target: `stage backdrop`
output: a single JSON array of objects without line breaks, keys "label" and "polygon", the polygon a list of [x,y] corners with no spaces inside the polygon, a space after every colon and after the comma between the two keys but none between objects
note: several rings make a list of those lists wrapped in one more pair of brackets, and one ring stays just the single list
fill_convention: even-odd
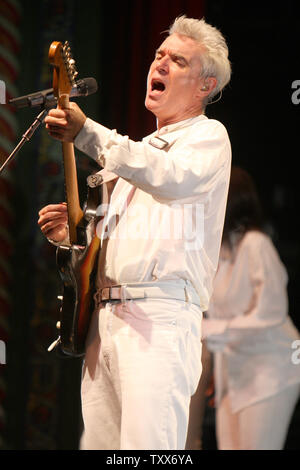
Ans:
[{"label": "stage backdrop", "polygon": [[[156,49],[165,37],[166,31],[176,16],[183,14],[199,18],[205,15],[207,20],[221,29],[228,41],[233,69],[232,81],[221,101],[207,108],[207,115],[223,122],[227,128],[232,142],[233,162],[247,168],[256,180],[266,211],[274,241],[289,272],[289,291],[291,315],[299,327],[299,258],[297,169],[298,129],[300,105],[292,101],[292,82],[300,79],[297,40],[299,28],[299,8],[294,1],[285,2],[281,9],[273,7],[271,2],[256,2],[236,8],[221,0],[124,0],[120,2],[69,0],[41,0],[37,2],[23,2],[16,0],[0,0],[0,80],[7,82],[7,98],[51,87],[52,72],[47,56],[51,41],[70,41],[80,78],[95,77],[100,90],[94,95],[78,99],[78,103],[90,117],[137,140],[155,129],[155,118],[144,109],[147,73]],[[47,347],[57,336],[55,325],[58,317],[60,282],[55,262],[55,250],[43,237],[37,228],[38,210],[45,205],[64,200],[61,145],[51,139],[41,127],[17,156],[14,162],[0,178],[1,197],[0,202],[0,339],[6,343],[6,364],[0,365],[0,449],[77,449],[81,430],[80,389],[81,360],[64,360],[47,351]],[[38,114],[39,109],[16,109],[0,104],[0,155],[2,160],[8,155]],[[80,152],[76,151],[81,201],[86,197],[86,177],[96,165]],[[299,411],[295,415],[287,444],[288,448],[299,448]],[[213,420],[206,423],[213,435]]]},{"label": "stage backdrop", "polygon": [[[0,424],[1,439],[0,449],[77,449],[81,430],[80,387],[81,360],[63,360],[46,349],[57,336],[55,325],[58,318],[60,281],[55,263],[55,249],[44,238],[37,227],[38,210],[47,204],[64,200],[61,145],[50,138],[42,126],[25,145],[0,180],[3,190],[1,194],[1,286],[0,339],[6,343],[6,364],[1,365],[0,396],[1,403]],[[7,83],[7,99],[52,87],[52,70],[47,58],[51,41],[70,41],[79,74],[77,78],[92,77],[98,79],[99,93],[87,98],[78,99],[78,103],[89,116],[134,138],[139,138],[155,129],[155,119],[143,108],[147,70],[156,48],[164,38],[161,32],[166,30],[176,16],[184,13],[190,16],[201,17],[204,10],[203,1],[180,0],[164,1],[123,1],[118,4],[99,1],[89,2],[69,0],[43,0],[23,7],[24,3],[13,0],[1,0],[0,34],[4,30],[0,51],[1,79]],[[40,112],[38,108],[17,110],[7,105],[2,105],[1,121],[1,160],[5,159]],[[86,194],[86,177],[97,166],[88,158],[77,151],[80,197],[83,204]],[[12,64],[5,67],[8,57]]]}]

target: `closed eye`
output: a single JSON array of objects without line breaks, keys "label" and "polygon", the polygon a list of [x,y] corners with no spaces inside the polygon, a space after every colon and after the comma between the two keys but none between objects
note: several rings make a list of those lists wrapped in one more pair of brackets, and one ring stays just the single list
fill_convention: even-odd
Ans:
[{"label": "closed eye", "polygon": [[167,54],[168,54],[172,61],[177,64],[181,67],[185,67],[188,65],[188,61],[182,56],[175,53],[170,52],[172,51],[157,50],[155,56],[155,60],[160,60]]},{"label": "closed eye", "polygon": [[171,57],[173,61],[179,65],[181,67],[185,67],[187,64],[187,62],[185,58],[181,56],[173,55]]}]

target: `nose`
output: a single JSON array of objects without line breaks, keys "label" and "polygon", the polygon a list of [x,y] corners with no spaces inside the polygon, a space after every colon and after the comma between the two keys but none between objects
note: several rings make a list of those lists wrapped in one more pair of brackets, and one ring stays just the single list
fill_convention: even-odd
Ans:
[{"label": "nose", "polygon": [[169,69],[169,58],[166,54],[165,56],[157,60],[156,69],[158,72],[164,75],[168,73]]}]

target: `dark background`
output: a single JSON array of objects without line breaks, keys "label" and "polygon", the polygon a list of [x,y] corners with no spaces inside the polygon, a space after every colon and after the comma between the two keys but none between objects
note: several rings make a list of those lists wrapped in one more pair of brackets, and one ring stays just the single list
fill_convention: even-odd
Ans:
[{"label": "dark background", "polygon": [[[275,244],[289,273],[290,313],[296,325],[300,327],[298,308],[299,300],[298,167],[299,153],[298,146],[300,105],[292,104],[292,81],[300,80],[299,59],[299,39],[300,21],[298,1],[285,1],[275,5],[271,2],[228,2],[217,0],[167,0],[107,2],[102,1],[62,0],[19,1],[0,0],[0,79],[6,82],[8,98],[51,87],[52,73],[47,57],[51,41],[70,41],[80,78],[92,76],[97,79],[99,87],[97,94],[84,98],[78,98],[77,102],[89,116],[137,140],[155,129],[155,119],[143,108],[147,72],[155,50],[165,37],[161,32],[167,29],[177,15],[183,14],[199,18],[204,15],[207,21],[220,28],[227,40],[233,69],[232,80],[219,102],[207,107],[207,115],[224,123],[231,138],[234,164],[242,166],[255,178]],[[43,205],[64,200],[60,144],[50,139],[41,127],[0,177],[0,339],[6,343],[6,364],[0,366],[0,449],[77,449],[81,425],[79,389],[81,360],[62,359],[47,351],[47,347],[56,337],[55,323],[58,318],[58,295],[60,286],[55,260],[55,249],[44,240],[37,227],[37,212]],[[0,161],[4,160],[39,113],[37,108],[16,110],[8,105],[0,105]],[[81,201],[85,199],[85,179],[95,164],[77,151]],[[299,449],[300,413],[298,405],[292,421],[286,445],[287,449]],[[213,410],[208,410],[204,430],[204,445],[209,449],[215,448]]]}]

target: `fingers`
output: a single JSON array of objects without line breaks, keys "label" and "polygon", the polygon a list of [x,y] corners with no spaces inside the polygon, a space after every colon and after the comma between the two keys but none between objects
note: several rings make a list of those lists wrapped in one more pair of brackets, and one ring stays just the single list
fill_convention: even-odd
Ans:
[{"label": "fingers", "polygon": [[39,216],[42,216],[49,213],[49,212],[53,212],[61,214],[67,214],[67,204],[63,202],[64,203],[55,204],[51,204],[44,207],[38,212]]},{"label": "fingers", "polygon": [[63,140],[71,142],[73,141],[72,128],[71,123],[70,125],[69,120],[68,114],[66,110],[58,109],[52,109],[49,113],[45,120],[46,127],[51,137],[55,138],[59,140]]},{"label": "fingers", "polygon": [[57,127],[58,126],[49,126],[47,123],[46,128],[50,136],[58,140],[68,142],[73,142],[73,138],[66,135],[66,133],[65,129]]},{"label": "fingers", "polygon": [[56,127],[61,128],[68,127],[68,123],[67,116],[66,114],[63,116],[52,116],[48,115],[45,119],[46,127]]},{"label": "fingers", "polygon": [[43,232],[43,233],[47,233],[50,230],[52,230],[60,226],[62,226],[66,227],[67,223],[66,219],[63,217],[50,218],[40,217],[38,224]]},{"label": "fingers", "polygon": [[67,115],[67,111],[71,108],[63,108],[65,109],[57,108],[52,108],[54,109],[50,109],[46,118],[51,120],[51,118],[60,119],[66,119]]},{"label": "fingers", "polygon": [[68,221],[67,207],[66,204],[52,204],[43,208],[39,211],[39,215],[38,224],[41,230],[45,236],[49,237],[51,233],[65,229]]},{"label": "fingers", "polygon": [[69,142],[73,142],[75,138],[85,123],[86,117],[76,103],[69,102],[69,107],[62,109],[58,108],[50,110],[45,120],[46,128],[51,136],[59,140]]},{"label": "fingers", "polygon": [[[64,223],[60,223],[62,224],[50,222],[48,223],[47,223],[41,227],[40,227],[42,232],[45,237],[50,238],[54,240],[59,241],[66,238],[68,233],[66,224]],[[64,234],[61,236],[62,232]]]}]

